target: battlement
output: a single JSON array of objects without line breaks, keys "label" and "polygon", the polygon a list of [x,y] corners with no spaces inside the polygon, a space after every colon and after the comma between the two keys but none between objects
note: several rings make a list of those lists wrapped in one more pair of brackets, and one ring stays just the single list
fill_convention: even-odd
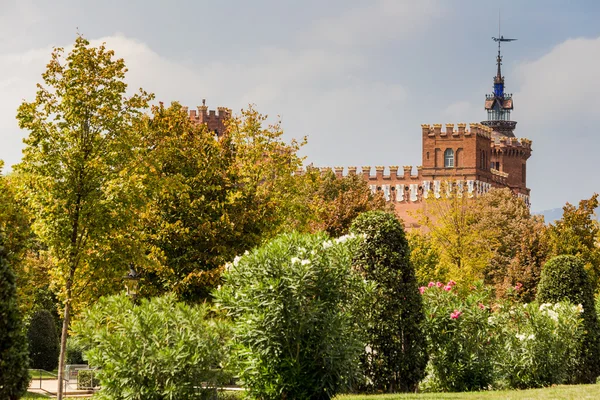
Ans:
[{"label": "battlement", "polygon": [[[217,110],[209,110],[205,103],[204,98],[202,101],[202,105],[197,107],[197,110],[189,110],[189,118],[195,123],[202,124],[206,124],[210,132],[215,132],[219,135],[224,134],[226,127],[226,121],[232,117],[231,109],[224,107],[217,107]],[[187,106],[183,108],[187,110]]]},{"label": "battlement", "polygon": [[453,138],[464,136],[464,137],[477,136],[489,139],[492,133],[492,129],[479,123],[469,123],[469,130],[466,129],[467,123],[460,123],[456,124],[457,130],[454,129],[454,123],[447,123],[444,130],[442,128],[442,124],[432,124],[434,125],[424,124],[421,125],[423,135],[427,135],[429,137],[435,137],[437,136],[442,138],[446,137]]},{"label": "battlement", "polygon": [[419,179],[422,167],[420,166],[416,167],[417,173],[413,175],[413,166],[403,166],[401,170],[398,165],[388,166],[375,166],[375,175],[372,175],[373,166],[363,166],[359,168],[355,166],[344,167],[340,166],[332,167],[320,167],[308,166],[305,168],[301,167],[294,173],[297,175],[302,175],[307,171],[314,169],[319,170],[321,174],[326,174],[332,171],[337,177],[341,177],[349,175],[362,175],[365,180],[394,180],[392,181],[414,180]]},{"label": "battlement", "polygon": [[511,137],[501,137],[494,139],[491,144],[492,152],[497,153],[501,153],[509,155],[520,156],[524,156],[528,158],[531,154],[532,150],[532,141],[528,139],[524,138],[519,139]]}]

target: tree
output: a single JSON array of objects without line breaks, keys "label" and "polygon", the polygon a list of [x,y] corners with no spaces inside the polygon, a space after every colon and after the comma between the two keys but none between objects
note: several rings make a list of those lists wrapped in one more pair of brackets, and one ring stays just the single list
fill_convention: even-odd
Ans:
[{"label": "tree", "polygon": [[[422,221],[427,230],[419,234],[411,234],[411,240],[414,244],[413,259],[419,262],[419,268],[434,274],[428,279],[439,280],[451,279],[470,282],[481,280],[494,286],[497,297],[503,297],[510,288],[519,287],[518,296],[525,301],[531,301],[535,296],[536,285],[539,280],[542,266],[547,258],[548,244],[546,229],[540,217],[532,216],[527,205],[508,189],[494,189],[479,197],[470,199],[465,196],[455,195],[449,198],[428,200],[422,216]],[[440,258],[437,266],[429,264],[436,261],[436,256]],[[427,277],[423,276],[421,281],[427,281]]]},{"label": "tree", "polygon": [[19,399],[26,391],[29,383],[27,342],[24,331],[21,316],[18,309],[14,274],[7,262],[7,257],[3,245],[5,241],[4,231],[0,229],[0,318],[2,322],[0,326],[0,398],[11,400]]},{"label": "tree", "polygon": [[484,283],[494,285],[497,297],[503,297],[509,288],[518,286],[518,297],[527,302],[532,301],[535,297],[536,288],[540,277],[542,266],[547,259],[548,247],[546,230],[542,217],[532,216],[528,206],[509,189],[494,189],[479,198],[475,206],[476,219],[473,228],[485,242],[486,246],[490,252],[490,257],[484,271]]},{"label": "tree", "polygon": [[147,188],[149,195],[148,207],[141,219],[148,243],[160,253],[161,262],[147,267],[144,274],[145,288],[156,293],[173,292],[186,301],[199,301],[206,299],[219,282],[222,264],[287,228],[286,222],[292,218],[295,201],[292,175],[300,162],[297,152],[301,144],[294,141],[287,143],[282,140],[283,133],[278,125],[262,127],[266,118],[251,108],[231,118],[226,131],[218,138],[204,126],[193,124],[184,108],[174,102],[169,108],[161,104],[152,108],[152,116],[146,119],[144,129],[148,152],[145,159],[148,170]]},{"label": "tree", "polygon": [[439,264],[436,271],[447,271],[447,275],[444,279],[452,279],[461,282],[474,282],[484,278],[484,272],[490,258],[490,249],[483,234],[475,228],[477,217],[476,205],[477,199],[472,199],[465,196],[452,195],[451,197],[437,199],[431,198],[426,201],[423,209],[420,213],[420,222],[425,228],[425,234],[439,256]]},{"label": "tree", "polygon": [[539,303],[555,303],[564,301],[583,306],[583,324],[585,328],[580,355],[580,364],[576,370],[575,383],[595,383],[597,378],[600,374],[600,328],[596,312],[592,286],[582,260],[575,256],[569,255],[561,255],[551,259],[544,265],[538,288],[537,299]]},{"label": "tree", "polygon": [[386,203],[381,193],[373,194],[369,188],[367,182],[360,176],[355,174],[338,177],[330,170],[324,173],[315,168],[308,168],[304,174],[296,177],[296,185],[300,186],[298,196],[301,200],[300,204],[304,209],[299,212],[305,216],[304,222],[301,218],[295,218],[297,223],[295,228],[312,232],[325,231],[334,238],[348,233],[353,220],[361,213],[374,210],[381,210],[390,211],[394,209],[391,203]]},{"label": "tree", "polygon": [[368,327],[368,349],[363,358],[363,364],[366,374],[374,389],[389,392],[414,392],[425,375],[425,369],[428,360],[425,337],[421,328],[425,318],[422,301],[417,283],[414,269],[410,261],[410,250],[405,235],[403,226],[395,216],[381,211],[371,211],[359,215],[353,223],[351,229],[355,235],[365,235],[355,254],[354,263],[366,279],[377,284],[370,308]]},{"label": "tree", "polygon": [[557,221],[549,227],[549,235],[552,255],[557,255],[566,254],[578,256],[583,261],[590,276],[591,281],[594,288],[598,289],[600,282],[600,223],[595,217],[595,211],[599,206],[598,194],[594,194],[590,199],[584,199],[579,202],[579,207],[567,203],[563,208],[563,215],[561,219]]},{"label": "tree", "polygon": [[59,339],[57,334],[56,325],[54,317],[48,310],[40,309],[33,314],[30,320],[27,332],[29,347],[29,354],[32,368],[52,371],[58,366],[59,346]]},{"label": "tree", "polygon": [[[55,261],[51,277],[59,289],[64,308],[58,378],[62,380],[66,342],[74,299],[97,298],[100,294],[115,290],[119,282],[115,279],[126,267],[127,262],[142,250],[135,244],[134,212],[137,208],[136,197],[139,179],[130,166],[137,150],[132,128],[151,96],[142,91],[127,98],[124,79],[126,68],[123,59],[114,59],[114,52],[102,45],[97,48],[91,46],[87,40],[79,35],[70,53],[66,57],[62,48],[54,49],[34,102],[22,102],[17,115],[20,127],[29,131],[22,163],[15,168],[24,178],[24,195],[35,219],[34,230]],[[59,385],[58,398],[62,400],[62,385]]]},{"label": "tree", "polygon": [[91,308],[84,312],[84,316],[73,324],[74,338],[79,346],[85,349],[85,354],[90,365],[99,368],[97,375],[101,388],[100,394],[102,398],[119,399],[127,398],[139,400],[152,399],[205,399],[211,390],[222,385],[227,376],[220,367],[225,363],[228,349],[226,343],[229,336],[229,326],[220,319],[209,319],[210,309],[206,304],[192,306],[177,302],[173,294],[141,300],[140,305],[132,305],[131,300],[124,295],[103,297]]},{"label": "tree", "polygon": [[238,258],[226,267],[223,286],[215,294],[217,303],[226,310],[233,320],[235,357],[241,377],[252,396],[263,399],[330,399],[349,384],[356,371],[358,358],[364,347],[361,328],[366,296],[369,288],[352,269],[352,251],[356,243],[356,238],[347,237],[331,240],[323,233],[313,235],[293,233],[282,235]]}]

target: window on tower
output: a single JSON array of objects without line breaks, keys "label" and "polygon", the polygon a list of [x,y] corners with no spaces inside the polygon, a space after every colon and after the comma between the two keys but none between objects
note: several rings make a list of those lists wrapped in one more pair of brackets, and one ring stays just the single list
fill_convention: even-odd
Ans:
[{"label": "window on tower", "polygon": [[454,151],[450,148],[449,148],[445,150],[444,155],[444,162],[445,168],[453,168],[454,166]]}]

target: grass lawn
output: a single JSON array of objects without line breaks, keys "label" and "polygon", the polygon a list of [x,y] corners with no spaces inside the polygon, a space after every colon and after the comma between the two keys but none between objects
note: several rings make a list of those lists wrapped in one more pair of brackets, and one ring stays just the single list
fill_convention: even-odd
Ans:
[{"label": "grass lawn", "polygon": [[44,395],[28,392],[27,392],[25,396],[21,398],[22,400],[33,399],[49,398],[49,397]]},{"label": "grass lawn", "polygon": [[30,369],[29,372],[32,379],[40,379],[40,374],[42,379],[57,379],[58,374],[58,370],[57,369],[53,371],[49,372],[41,370]]},{"label": "grass lawn", "polygon": [[336,400],[386,400],[419,399],[504,399],[508,400],[519,399],[525,400],[545,399],[600,399],[600,385],[562,385],[541,389],[498,391],[459,393],[437,393],[415,394],[387,395],[345,395],[336,397]]},{"label": "grass lawn", "polygon": [[[560,400],[600,399],[600,385],[561,385],[542,389],[499,391],[478,392],[444,393],[406,394],[384,395],[342,395],[335,398],[335,400],[401,400],[454,399],[468,399],[527,400],[545,399]],[[33,399],[50,398],[49,397],[28,392],[22,399],[24,400]],[[241,392],[233,393],[229,392],[227,398],[232,399],[241,398]]]}]

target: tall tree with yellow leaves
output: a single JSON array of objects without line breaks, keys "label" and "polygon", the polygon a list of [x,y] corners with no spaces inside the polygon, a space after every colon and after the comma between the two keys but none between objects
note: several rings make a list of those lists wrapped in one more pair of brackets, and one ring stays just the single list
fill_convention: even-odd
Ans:
[{"label": "tall tree with yellow leaves", "polygon": [[[14,168],[23,176],[25,197],[35,219],[34,230],[53,256],[55,267],[51,276],[59,288],[64,308],[58,378],[62,382],[67,337],[73,302],[86,292],[98,293],[100,285],[114,286],[116,277],[126,268],[127,260],[137,248],[132,244],[131,228],[135,221],[137,177],[128,167],[135,157],[136,141],[132,139],[133,127],[152,96],[143,91],[131,96],[126,95],[127,86],[123,79],[127,70],[123,59],[116,59],[113,52],[104,46],[94,47],[82,36],[78,36],[71,51],[66,55],[62,48],[54,49],[33,103],[24,101],[18,109],[17,119],[21,128],[29,132],[22,162]],[[62,385],[58,385],[58,398],[62,400]]]}]

